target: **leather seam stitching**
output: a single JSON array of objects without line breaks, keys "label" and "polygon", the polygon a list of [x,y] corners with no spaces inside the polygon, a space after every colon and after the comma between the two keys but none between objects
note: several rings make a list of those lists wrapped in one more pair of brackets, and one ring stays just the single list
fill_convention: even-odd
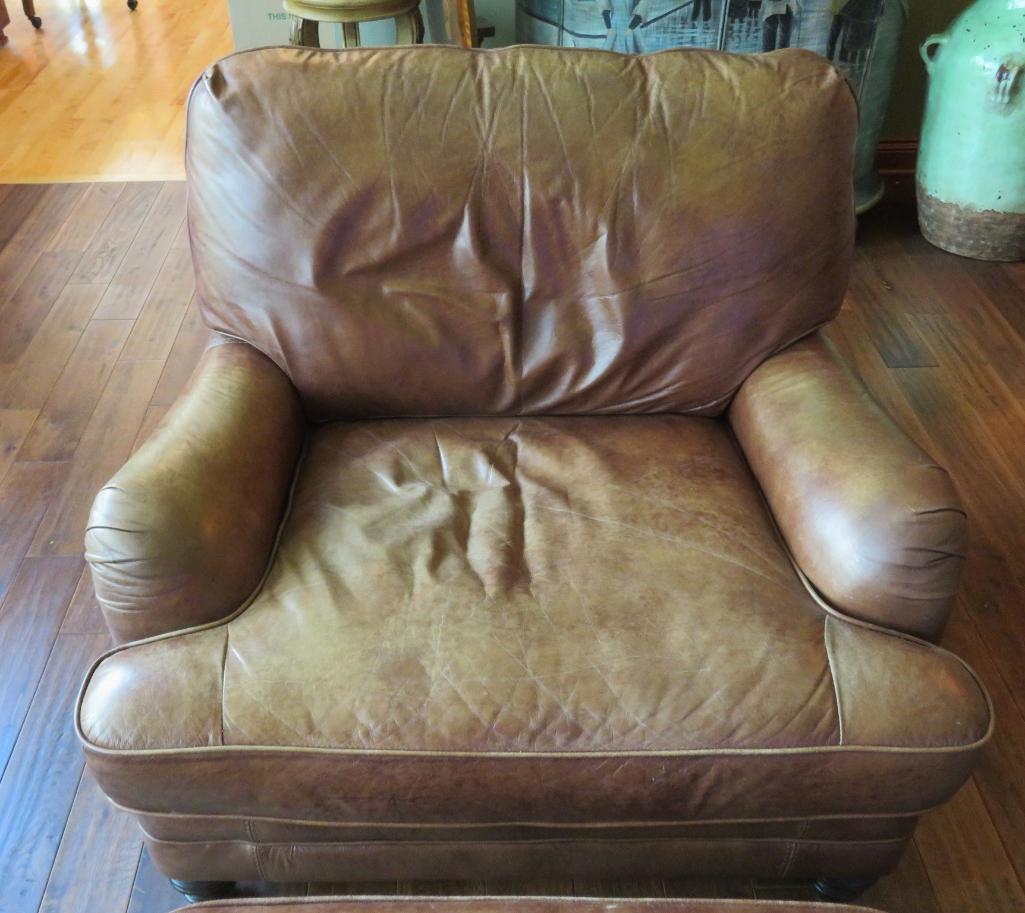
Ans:
[{"label": "leather seam stitching", "polygon": [[647,750],[552,752],[501,751],[485,752],[446,750],[344,748],[332,747],[273,745],[245,745],[199,746],[141,749],[124,749],[99,746],[82,737],[86,750],[95,755],[137,759],[155,759],[205,755],[217,752],[232,754],[250,752],[256,755],[317,755],[351,757],[390,757],[471,758],[479,760],[536,760],[557,759],[652,758],[739,757],[786,757],[798,755],[865,754],[931,755],[974,753],[988,741],[988,734],[974,742],[955,746],[927,746],[917,747],[874,745],[827,745],[790,748],[714,748]]},{"label": "leather seam stitching", "polygon": [[838,746],[844,746],[844,724],[839,680],[836,672],[830,635],[830,626],[831,616],[825,615],[823,627],[823,640],[830,677],[832,681],[836,704],[836,708],[839,732],[839,739]]}]

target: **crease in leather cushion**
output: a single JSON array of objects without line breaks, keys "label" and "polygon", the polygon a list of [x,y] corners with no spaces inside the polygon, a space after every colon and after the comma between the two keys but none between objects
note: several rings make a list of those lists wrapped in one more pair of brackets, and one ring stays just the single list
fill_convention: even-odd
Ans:
[{"label": "crease in leather cushion", "polygon": [[261,593],[228,622],[128,645],[100,660],[83,689],[78,718],[91,769],[110,798],[135,810],[368,823],[607,823],[913,814],[942,801],[961,783],[992,723],[987,696],[966,666],[938,647],[823,612],[799,582],[775,532],[753,479],[725,423],[695,416],[642,416],[617,418],[394,420],[326,425],[313,430],[276,555]]},{"label": "crease in leather cushion", "polygon": [[346,897],[259,898],[213,901],[181,909],[178,913],[197,909],[209,913],[234,913],[240,909],[255,913],[270,909],[277,913],[400,913],[843,913],[878,913],[863,906],[771,900],[675,899],[628,899],[606,900],[579,897],[565,898],[505,896],[501,898],[447,897],[424,897],[411,900],[399,900],[389,897]]},{"label": "crease in leather cushion", "polygon": [[823,57],[794,49],[752,58],[682,49],[642,56],[528,46],[484,52],[446,47],[332,50],[277,48],[237,54],[213,65],[193,88],[188,121],[189,223],[201,310],[209,326],[261,349],[290,376],[314,420],[384,416],[721,412],[742,381],[762,360],[836,316],[846,287],[854,230],[851,170],[857,114],[846,80]]}]

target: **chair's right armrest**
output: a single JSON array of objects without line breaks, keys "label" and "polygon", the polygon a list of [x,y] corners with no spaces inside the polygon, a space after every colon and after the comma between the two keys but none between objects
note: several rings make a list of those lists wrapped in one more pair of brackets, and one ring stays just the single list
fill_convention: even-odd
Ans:
[{"label": "chair's right armrest", "polygon": [[797,565],[823,597],[837,610],[863,620],[937,642],[948,618],[966,548],[966,516],[949,475],[895,425],[817,333],[763,362],[742,385],[729,410],[730,423]]},{"label": "chair's right armrest", "polygon": [[262,580],[282,520],[303,442],[305,421],[299,398],[289,378],[268,358],[245,343],[223,342],[206,350],[187,388],[151,437],[96,496],[84,540],[96,593],[115,642],[140,639],[221,619],[241,605]]}]

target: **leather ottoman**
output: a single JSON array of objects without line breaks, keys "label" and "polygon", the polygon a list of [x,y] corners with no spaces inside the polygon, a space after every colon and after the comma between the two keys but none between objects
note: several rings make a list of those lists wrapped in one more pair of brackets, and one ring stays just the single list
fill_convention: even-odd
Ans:
[{"label": "leather ottoman", "polygon": [[306,898],[278,898],[213,901],[181,909],[178,913],[201,910],[205,913],[878,913],[865,907],[833,904],[767,900],[675,899],[618,899],[513,897],[479,898],[475,897],[406,899],[390,898],[344,898],[310,897]]}]

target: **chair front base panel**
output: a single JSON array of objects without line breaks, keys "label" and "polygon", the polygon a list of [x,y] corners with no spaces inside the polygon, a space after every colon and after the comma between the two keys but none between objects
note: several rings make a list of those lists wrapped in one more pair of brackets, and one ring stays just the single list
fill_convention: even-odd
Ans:
[{"label": "chair front base panel", "polygon": [[829,878],[816,879],[814,886],[818,896],[824,900],[836,903],[848,903],[858,898],[873,885],[876,879],[861,879],[857,878],[843,879]]},{"label": "chair front base panel", "polygon": [[310,843],[267,843],[248,841],[169,841],[146,837],[147,847],[158,868],[171,879],[192,881],[343,882],[407,880],[425,881],[504,880],[577,877],[610,879],[712,877],[737,877],[779,880],[872,880],[893,871],[909,838],[865,839],[805,839],[726,837],[603,838],[595,836],[575,839],[328,842]]}]

